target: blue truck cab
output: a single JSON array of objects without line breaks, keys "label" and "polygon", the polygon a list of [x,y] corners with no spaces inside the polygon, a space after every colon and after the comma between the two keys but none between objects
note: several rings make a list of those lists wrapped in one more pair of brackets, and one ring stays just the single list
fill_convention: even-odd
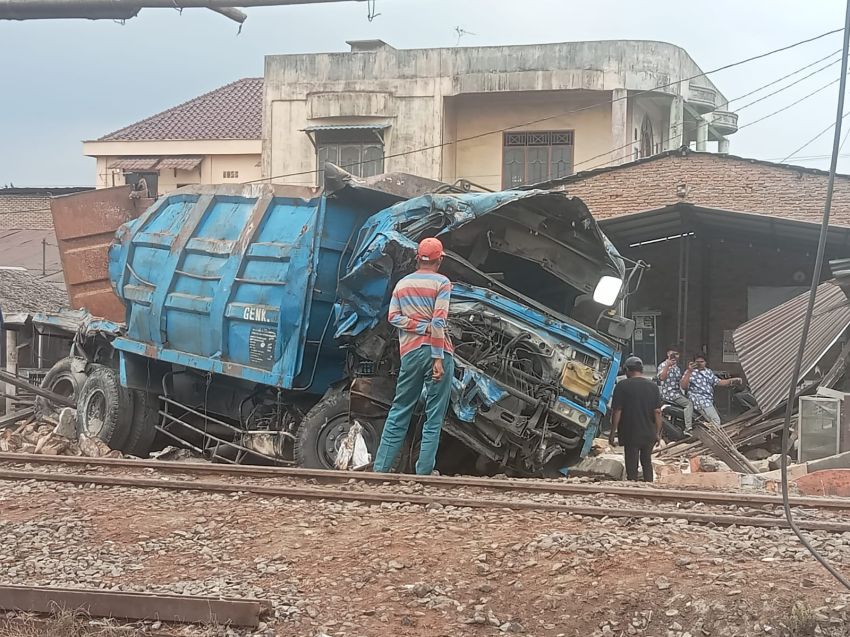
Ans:
[{"label": "blue truck cab", "polygon": [[[262,462],[330,468],[355,419],[360,424],[367,446],[373,454],[393,395],[399,362],[396,337],[385,317],[394,283],[414,268],[416,242],[427,236],[440,237],[447,251],[442,270],[454,283],[448,326],[455,347],[456,369],[438,465],[449,471],[504,471],[524,475],[538,474],[548,466],[565,466],[587,452],[608,409],[621,356],[617,341],[593,326],[622,298],[625,264],[580,200],[553,190],[518,190],[492,193],[446,192],[407,197],[348,177],[337,188],[323,190],[271,185],[191,186],[161,198],[139,218],[121,227],[109,252],[109,277],[125,308],[126,328],[112,341],[124,410],[109,416],[108,443],[131,453],[146,454],[158,433],[217,459],[230,462]],[[83,401],[77,413],[84,431],[102,427],[104,414]],[[410,435],[408,456],[415,455],[415,432]],[[621,320],[608,332],[623,337]]]}]

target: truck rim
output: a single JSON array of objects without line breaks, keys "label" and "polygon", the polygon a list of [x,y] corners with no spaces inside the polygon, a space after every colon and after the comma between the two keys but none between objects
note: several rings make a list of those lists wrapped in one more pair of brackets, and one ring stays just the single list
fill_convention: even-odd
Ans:
[{"label": "truck rim", "polygon": [[[351,427],[348,414],[340,414],[328,420],[328,421],[321,431],[317,441],[317,446],[321,461],[327,468],[333,468],[340,448],[346,438]],[[374,457],[379,440],[376,430],[369,422],[359,420],[363,429],[362,435],[370,454]]]}]

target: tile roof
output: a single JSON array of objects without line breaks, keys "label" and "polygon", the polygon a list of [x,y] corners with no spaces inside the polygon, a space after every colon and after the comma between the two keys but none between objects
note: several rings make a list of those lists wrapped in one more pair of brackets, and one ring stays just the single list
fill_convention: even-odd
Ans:
[{"label": "tile roof", "polygon": [[97,141],[192,140],[223,139],[262,139],[263,78],[243,78],[162,112],[101,137]]}]

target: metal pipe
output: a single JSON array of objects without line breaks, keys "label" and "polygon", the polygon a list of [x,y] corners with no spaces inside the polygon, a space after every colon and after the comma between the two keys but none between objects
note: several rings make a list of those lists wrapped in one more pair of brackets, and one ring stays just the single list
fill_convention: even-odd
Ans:
[{"label": "metal pipe", "polygon": [[[80,18],[85,19],[129,19],[135,17],[141,9],[152,8],[182,9],[187,8],[204,8],[213,10],[239,22],[244,21],[244,13],[233,8],[234,0],[0,0],[0,19],[15,20]],[[346,2],[363,2],[367,0],[238,0],[239,7],[284,6]]]},{"label": "metal pipe", "polygon": [[[70,397],[60,395],[53,392],[34,385],[4,370],[0,370],[0,381],[4,382],[16,388],[20,388],[28,390],[36,395],[47,399],[50,401],[63,406],[76,407],[76,402]],[[7,398],[7,410],[8,408],[10,399]],[[14,334],[13,330],[8,332]]]}]

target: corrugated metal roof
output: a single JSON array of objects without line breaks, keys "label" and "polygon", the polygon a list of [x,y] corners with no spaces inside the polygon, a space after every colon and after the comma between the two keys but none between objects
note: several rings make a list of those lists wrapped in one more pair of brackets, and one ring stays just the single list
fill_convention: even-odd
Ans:
[{"label": "corrugated metal roof", "polygon": [[[768,413],[785,401],[802,330],[802,324],[808,301],[808,291],[740,326],[733,334],[736,351],[751,390],[755,396],[763,413]],[[810,372],[850,325],[850,304],[847,297],[835,281],[828,281],[818,287],[812,320],[803,359],[801,378]]]}]

